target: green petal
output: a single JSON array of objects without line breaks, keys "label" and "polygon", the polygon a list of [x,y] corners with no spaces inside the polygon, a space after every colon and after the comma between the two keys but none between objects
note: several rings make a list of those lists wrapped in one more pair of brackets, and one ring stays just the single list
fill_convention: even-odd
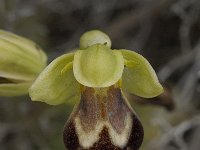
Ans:
[{"label": "green petal", "polygon": [[160,95],[163,91],[163,89],[161,85],[158,80],[158,79],[154,70],[148,61],[142,56],[132,51],[126,50],[121,50],[123,56],[125,60],[127,65],[124,70],[122,78],[122,88],[123,90],[145,98],[151,98]]},{"label": "green petal", "polygon": [[122,76],[124,65],[124,60],[122,55],[120,51],[114,51],[110,49],[106,46],[102,44],[97,44],[91,46],[84,50],[79,50],[75,53],[73,67],[74,75],[77,81],[82,84],[89,87],[106,87],[115,84]]},{"label": "green petal", "polygon": [[31,83],[17,83],[19,84],[15,83],[11,83],[7,84],[0,84],[0,96],[17,96],[24,95],[28,93],[28,89],[31,85]]},{"label": "green petal", "polygon": [[[29,91],[30,98],[34,101],[41,101],[51,105],[58,105],[63,103],[67,103],[74,99],[77,100],[80,98],[80,86],[79,84],[74,77],[73,72],[72,65],[70,68],[67,64],[71,63],[73,60],[74,55],[75,54],[71,53],[70,54],[66,54],[59,57],[49,64],[38,77],[31,87]],[[65,67],[68,66],[67,68]]]}]

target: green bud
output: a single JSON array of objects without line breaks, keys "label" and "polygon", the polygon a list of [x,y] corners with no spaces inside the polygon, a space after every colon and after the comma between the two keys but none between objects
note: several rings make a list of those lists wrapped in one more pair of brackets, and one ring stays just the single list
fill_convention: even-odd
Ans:
[{"label": "green bud", "polygon": [[28,89],[32,83],[38,75],[44,68],[46,65],[47,58],[45,53],[33,42],[27,39],[8,32],[1,30],[0,31],[0,96],[15,96],[27,94],[28,90]]},{"label": "green bud", "polygon": [[98,30],[93,30],[89,31],[83,34],[80,38],[80,49],[84,49],[95,44],[103,44],[110,48],[111,48],[111,41],[109,37],[104,33]]}]

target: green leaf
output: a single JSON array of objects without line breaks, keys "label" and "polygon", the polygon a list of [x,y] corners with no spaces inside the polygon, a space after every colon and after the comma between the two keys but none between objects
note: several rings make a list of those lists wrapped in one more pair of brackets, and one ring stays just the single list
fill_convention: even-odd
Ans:
[{"label": "green leaf", "polygon": [[125,64],[126,66],[123,73],[122,80],[122,88],[123,90],[145,98],[151,98],[160,95],[163,91],[163,89],[161,85],[158,80],[157,76],[154,70],[150,64],[144,57],[137,53],[129,50],[120,50],[124,58],[126,63]]},{"label": "green leaf", "polygon": [[7,83],[3,84],[0,84],[0,96],[8,96],[6,97],[13,96],[17,96],[24,95],[28,93],[28,89],[31,85],[31,83]]},{"label": "green leaf", "polygon": [[33,84],[29,90],[29,94],[32,100],[35,101],[41,101],[51,105],[58,105],[63,103],[67,103],[75,100],[79,100],[80,96],[80,86],[79,84],[74,77],[73,72],[72,65],[70,68],[68,64],[72,64],[73,59],[74,55],[73,53],[69,53],[61,56],[56,59],[49,64],[38,77]]},{"label": "green leaf", "polygon": [[75,53],[73,67],[74,75],[77,81],[82,84],[89,87],[105,87],[110,86],[116,83],[122,76],[122,74],[124,66],[124,60],[122,55],[120,51],[114,51],[110,49],[106,46],[102,44],[95,44],[83,50],[79,50]]}]

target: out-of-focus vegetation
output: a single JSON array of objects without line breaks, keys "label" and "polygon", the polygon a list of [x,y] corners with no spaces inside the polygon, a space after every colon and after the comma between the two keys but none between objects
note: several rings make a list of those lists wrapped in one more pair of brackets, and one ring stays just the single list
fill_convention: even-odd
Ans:
[{"label": "out-of-focus vegetation", "polygon": [[[63,1],[53,0],[0,0],[0,28],[6,30],[13,32],[31,39],[40,45],[45,50],[49,57],[49,62],[59,55],[77,48],[80,35],[86,31],[93,29],[99,29],[107,33],[112,39],[112,47],[117,49],[124,48],[134,50],[145,56],[156,70],[160,80],[166,89],[164,94],[155,99],[145,100],[132,95],[128,96],[131,103],[141,119],[144,126],[145,134],[145,140],[142,146],[141,150],[199,150],[200,145],[199,141],[200,137],[200,0],[126,0],[122,1],[118,0],[67,0]],[[54,107],[38,102],[32,102],[28,96],[13,98],[0,97],[0,150],[64,150],[64,145],[62,141],[62,130],[65,122],[72,109],[72,106],[58,106]]]}]

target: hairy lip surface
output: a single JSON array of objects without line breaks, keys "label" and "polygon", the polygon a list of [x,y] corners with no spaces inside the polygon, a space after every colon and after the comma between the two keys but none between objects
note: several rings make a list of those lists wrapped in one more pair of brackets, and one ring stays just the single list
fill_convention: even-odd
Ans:
[{"label": "hairy lip surface", "polygon": [[74,110],[71,116],[67,122],[64,128],[63,135],[65,145],[67,149],[72,150],[126,150],[130,149],[133,150],[138,150],[142,142],[143,138],[143,128],[140,122],[135,114],[129,106],[123,96],[120,89],[116,85],[104,88],[94,88],[84,87],[81,96],[81,100],[78,106]]}]

